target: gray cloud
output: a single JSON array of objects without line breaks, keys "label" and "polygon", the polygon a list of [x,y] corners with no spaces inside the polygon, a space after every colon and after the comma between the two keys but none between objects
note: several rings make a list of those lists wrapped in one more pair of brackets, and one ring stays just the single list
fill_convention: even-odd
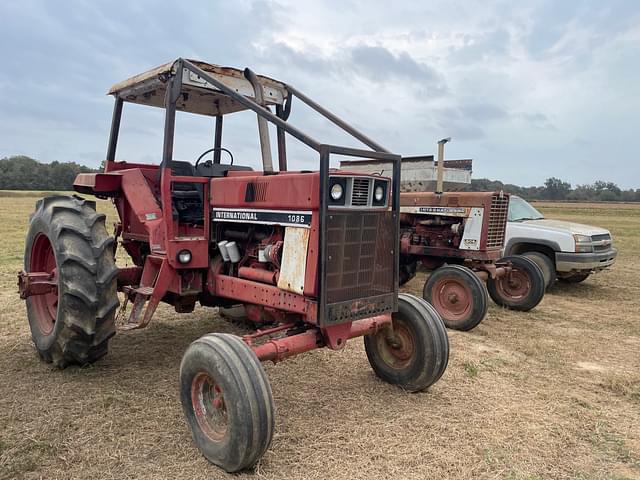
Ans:
[{"label": "gray cloud", "polygon": [[[640,80],[640,6],[633,0],[507,3],[497,0],[478,5],[457,1],[423,3],[400,0],[390,9],[384,1],[319,2],[194,0],[190,2],[103,0],[68,0],[63,4],[44,0],[0,2],[2,66],[0,70],[0,156],[24,153],[45,161],[72,160],[97,165],[106,146],[113,100],[104,95],[111,84],[180,56],[200,58],[224,65],[249,67],[294,85],[397,153],[433,153],[436,139],[450,134],[455,139],[447,148],[448,157],[476,157],[475,175],[498,178],[511,183],[540,183],[550,175],[575,183],[587,183],[604,175],[601,168],[591,168],[612,152],[620,160],[605,178],[629,186],[640,187],[640,173],[635,144],[640,98],[635,94]],[[131,160],[158,160],[161,151],[162,113],[126,105],[120,154]],[[255,166],[259,157],[254,114],[237,114],[225,122],[225,143],[245,162]],[[190,159],[211,144],[211,120],[192,118],[181,119],[178,145],[181,158]],[[337,131],[294,102],[293,121],[321,141],[346,142]],[[313,168],[310,155],[291,143],[291,161],[299,168]]]},{"label": "gray cloud", "polygon": [[395,55],[386,48],[379,46],[370,46],[363,45],[352,48],[350,52],[351,60],[356,68],[369,78],[376,80],[383,81],[392,78],[405,78],[416,81],[423,82],[434,82],[438,80],[438,75],[432,68],[415,60],[406,52]]}]

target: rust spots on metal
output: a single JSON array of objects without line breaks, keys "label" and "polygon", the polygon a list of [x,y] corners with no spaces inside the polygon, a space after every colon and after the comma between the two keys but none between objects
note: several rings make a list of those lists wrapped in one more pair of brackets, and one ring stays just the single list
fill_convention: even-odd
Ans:
[{"label": "rust spots on metal", "polygon": [[278,283],[278,288],[294,293],[302,295],[304,291],[304,285],[306,269],[307,252],[309,239],[309,229],[297,227],[286,227],[285,232],[284,245],[282,257],[282,263]]}]

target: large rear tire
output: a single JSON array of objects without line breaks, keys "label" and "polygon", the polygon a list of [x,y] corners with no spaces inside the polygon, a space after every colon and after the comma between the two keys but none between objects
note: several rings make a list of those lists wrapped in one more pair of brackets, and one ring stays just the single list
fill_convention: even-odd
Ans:
[{"label": "large rear tire", "polygon": [[365,350],[370,364],[377,376],[383,380],[411,392],[423,391],[440,379],[447,367],[449,355],[449,343],[445,326],[436,310],[424,300],[408,294],[400,293],[398,298],[399,308],[392,318],[392,329],[384,329],[376,333],[364,337]]},{"label": "large rear tire", "polygon": [[271,388],[261,363],[251,349],[238,336],[227,334],[208,334],[193,342],[184,354],[180,368],[180,393],[183,409],[195,443],[206,458],[228,472],[236,472],[253,466],[262,456],[270,445],[274,429],[274,412]]},{"label": "large rear tire", "polygon": [[496,304],[517,311],[529,311],[538,305],[544,296],[545,290],[545,282],[543,273],[536,263],[529,258],[519,255],[504,257],[495,264],[499,266],[510,263],[512,268],[510,273],[495,279],[489,278],[487,282],[487,291]]},{"label": "large rear tire", "polygon": [[41,358],[61,368],[71,364],[83,365],[97,360],[107,353],[109,340],[115,333],[115,316],[118,305],[116,278],[118,270],[115,264],[113,245],[114,239],[108,235],[105,226],[105,215],[96,213],[94,202],[75,197],[61,196],[52,196],[37,201],[35,212],[31,217],[25,245],[24,267],[26,272],[44,272],[52,274],[57,283],[57,289],[45,294],[29,296],[26,300],[27,314],[33,341]]},{"label": "large rear tire", "polygon": [[447,328],[464,331],[470,330],[477,326],[486,316],[488,309],[488,295],[484,284],[473,271],[466,267],[459,265],[446,265],[435,269],[424,285],[423,298],[432,305],[439,313]]}]

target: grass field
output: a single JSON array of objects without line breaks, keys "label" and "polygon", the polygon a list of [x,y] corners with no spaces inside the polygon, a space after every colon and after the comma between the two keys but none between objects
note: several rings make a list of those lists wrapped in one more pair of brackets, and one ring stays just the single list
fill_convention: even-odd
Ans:
[{"label": "grass field", "polygon": [[[471,333],[450,332],[451,354],[449,367],[442,379],[424,394],[407,394],[378,380],[371,372],[360,339],[353,340],[342,353],[319,350],[267,367],[277,408],[276,431],[273,443],[256,470],[237,477],[277,479],[397,478],[602,479],[640,478],[640,259],[640,206],[543,204],[540,209],[550,217],[600,225],[612,230],[620,253],[615,267],[578,285],[557,285],[532,313],[515,313],[491,305],[487,319]],[[228,476],[206,462],[195,448],[183,418],[177,390],[179,361],[189,342],[210,331],[240,332],[217,317],[216,310],[197,308],[194,314],[178,316],[169,306],[162,306],[148,329],[116,335],[108,356],[92,366],[59,371],[40,361],[31,342],[24,305],[17,295],[16,274],[22,265],[24,235],[37,196],[0,196],[0,478],[223,478]],[[420,293],[425,276],[422,272],[406,288]],[[101,202],[99,209],[113,216],[110,204]]]}]

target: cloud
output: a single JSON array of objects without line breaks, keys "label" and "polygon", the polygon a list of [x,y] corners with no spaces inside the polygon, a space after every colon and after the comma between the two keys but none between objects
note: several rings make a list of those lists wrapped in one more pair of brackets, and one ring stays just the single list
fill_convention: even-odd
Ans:
[{"label": "cloud", "polygon": [[[636,92],[640,79],[640,4],[630,0],[560,2],[549,0],[508,3],[492,0],[476,5],[460,0],[425,2],[398,0],[391,9],[385,0],[360,0],[316,2],[194,0],[188,3],[114,0],[68,0],[61,9],[58,3],[42,0],[0,3],[0,17],[7,20],[0,31],[3,67],[0,71],[0,156],[24,153],[45,161],[72,160],[97,166],[106,147],[113,100],[104,95],[111,84],[180,56],[198,58],[225,65],[246,67],[292,84],[388,148],[401,154],[433,153],[438,137],[454,136],[446,155],[476,159],[475,174],[514,183],[541,183],[551,175],[573,183],[588,183],[602,176],[601,159],[613,153],[620,160],[605,178],[627,186],[640,187],[635,141],[640,100]],[[162,142],[162,112],[126,105],[119,156],[130,160],[159,159]],[[231,115],[225,123],[224,140],[240,160],[257,167],[259,155],[254,114]],[[176,142],[181,158],[192,159],[211,144],[211,118],[181,118]],[[352,141],[295,101],[291,120],[320,141],[342,143]],[[314,168],[313,156],[291,143],[291,162],[299,168]]]},{"label": "cloud", "polygon": [[414,59],[406,52],[402,52],[397,55],[395,55],[386,48],[379,46],[370,46],[362,45],[354,47],[350,51],[350,56],[354,66],[357,69],[364,75],[371,79],[381,81],[385,81],[391,78],[402,78],[409,79],[414,81],[431,83],[438,80],[438,75],[432,68],[425,64],[418,62]]}]

